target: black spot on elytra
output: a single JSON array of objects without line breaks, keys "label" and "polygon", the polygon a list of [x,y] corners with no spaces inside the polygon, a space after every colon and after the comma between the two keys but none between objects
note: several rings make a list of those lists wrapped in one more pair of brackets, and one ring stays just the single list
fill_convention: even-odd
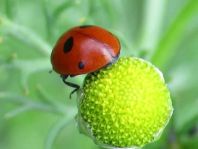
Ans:
[{"label": "black spot on elytra", "polygon": [[81,60],[78,64],[79,69],[83,69],[84,68],[84,64]]},{"label": "black spot on elytra", "polygon": [[79,26],[79,28],[85,28],[92,27],[92,25],[81,25],[83,26]]},{"label": "black spot on elytra", "polygon": [[71,50],[73,46],[73,37],[69,37],[65,43],[64,44],[64,53],[66,53],[70,51],[71,51]]}]

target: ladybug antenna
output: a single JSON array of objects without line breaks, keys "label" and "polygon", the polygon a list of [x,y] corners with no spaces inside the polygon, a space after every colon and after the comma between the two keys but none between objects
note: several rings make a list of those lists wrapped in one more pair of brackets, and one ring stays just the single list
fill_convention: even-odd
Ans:
[{"label": "ladybug antenna", "polygon": [[73,93],[74,93],[79,90],[80,86],[76,84],[66,81],[66,79],[67,79],[69,75],[61,75],[61,77],[63,81],[66,85],[71,87],[75,89],[71,92],[69,98],[70,96],[70,100],[71,98]]}]

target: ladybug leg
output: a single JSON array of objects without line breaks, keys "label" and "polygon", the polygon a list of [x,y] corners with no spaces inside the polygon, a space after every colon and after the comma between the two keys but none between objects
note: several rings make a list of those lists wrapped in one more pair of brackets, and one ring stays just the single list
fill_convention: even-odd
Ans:
[{"label": "ladybug leg", "polygon": [[79,89],[80,87],[78,85],[79,88],[76,88],[71,92],[69,98],[70,96],[70,100],[72,98],[72,94],[79,90]]},{"label": "ladybug leg", "polygon": [[71,92],[69,98],[70,96],[70,100],[71,98],[73,93],[74,93],[81,87],[79,85],[66,81],[66,80],[68,77],[68,75],[61,75],[61,77],[64,83],[69,86],[75,89]]}]

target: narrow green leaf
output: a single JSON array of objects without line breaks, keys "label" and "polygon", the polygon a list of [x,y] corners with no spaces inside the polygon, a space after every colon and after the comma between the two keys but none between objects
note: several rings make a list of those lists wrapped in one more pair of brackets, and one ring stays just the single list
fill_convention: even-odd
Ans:
[{"label": "narrow green leaf", "polygon": [[144,6],[143,23],[142,23],[140,40],[139,47],[137,48],[148,51],[147,52],[147,53],[151,52],[156,45],[158,41],[159,37],[159,35],[162,25],[162,20],[164,15],[167,1],[165,0],[148,0],[150,1],[145,1]]},{"label": "narrow green leaf", "polygon": [[180,41],[187,25],[191,22],[191,20],[198,12],[198,1],[194,0],[190,0],[187,4],[182,10],[181,12],[174,21],[171,25],[166,33],[161,39],[151,58],[151,60],[154,64],[158,66],[162,69],[166,68],[165,67],[166,62],[168,62],[172,56],[176,53],[177,48],[176,47]]}]

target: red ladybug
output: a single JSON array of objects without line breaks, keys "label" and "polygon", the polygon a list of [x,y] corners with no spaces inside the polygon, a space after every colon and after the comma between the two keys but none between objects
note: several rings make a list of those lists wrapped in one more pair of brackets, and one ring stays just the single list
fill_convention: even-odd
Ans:
[{"label": "red ladybug", "polygon": [[69,30],[62,35],[57,42],[52,51],[51,57],[51,61],[53,68],[53,70],[60,74],[65,84],[75,88],[70,95],[79,89],[79,86],[70,82],[67,82],[66,79],[69,76],[73,77],[74,76],[93,72],[98,70],[108,65],[113,63],[118,58],[120,51],[120,45],[119,41],[113,34],[106,30],[100,27],[96,26],[88,25],[84,25],[86,26],[81,26],[75,27]]}]

